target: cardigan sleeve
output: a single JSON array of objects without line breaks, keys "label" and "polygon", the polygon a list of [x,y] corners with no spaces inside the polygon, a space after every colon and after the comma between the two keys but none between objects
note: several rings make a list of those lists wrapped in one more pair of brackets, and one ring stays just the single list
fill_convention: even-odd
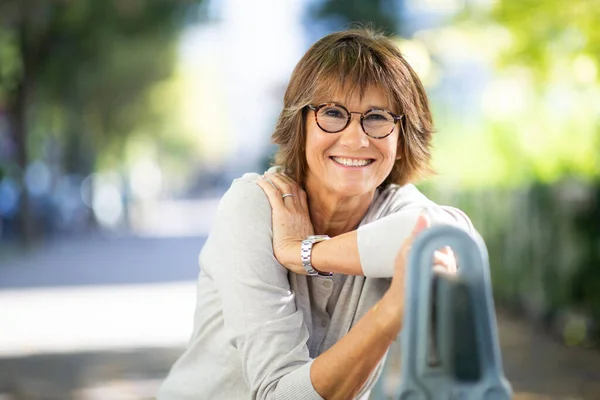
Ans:
[{"label": "cardigan sleeve", "polygon": [[272,247],[271,209],[266,195],[255,182],[258,174],[248,174],[235,181],[220,202],[215,221],[200,257],[200,267],[214,279],[222,299],[224,325],[227,337],[231,344],[239,353],[244,376],[252,395],[252,399],[290,399],[321,400],[321,396],[315,391],[310,378],[310,367],[312,362],[307,346],[309,334],[301,311],[295,306],[295,295],[290,289],[287,270],[276,261]]},{"label": "cardigan sleeve", "polygon": [[366,277],[383,278],[391,278],[394,273],[394,263],[396,256],[404,241],[411,233],[419,214],[424,210],[429,214],[432,225],[448,224],[453,225],[465,230],[472,235],[477,234],[470,220],[465,213],[456,208],[447,206],[440,206],[427,199],[419,193],[414,203],[405,204],[401,209],[394,209],[388,214],[374,221],[361,226],[357,232],[357,240],[361,266]]}]

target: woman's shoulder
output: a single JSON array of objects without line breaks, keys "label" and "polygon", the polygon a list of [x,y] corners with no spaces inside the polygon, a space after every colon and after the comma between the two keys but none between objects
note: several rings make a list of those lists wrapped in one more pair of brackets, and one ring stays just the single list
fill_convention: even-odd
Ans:
[{"label": "woman's shoulder", "polygon": [[[267,196],[257,183],[257,182],[262,176],[261,174],[254,172],[248,172],[237,178],[233,179],[232,184],[223,197],[233,198],[235,200],[242,202],[252,202],[252,204],[261,205],[268,205],[270,211],[270,207]],[[278,166],[271,166],[265,173],[274,172],[282,172],[282,167]]]},{"label": "woman's shoulder", "polygon": [[237,178],[233,179],[230,190],[238,190],[242,188],[246,189],[250,186],[256,186],[257,180],[262,176],[257,173],[253,172],[248,172]]},{"label": "woman's shoulder", "polygon": [[414,184],[408,184],[402,185],[394,184],[390,184],[380,188],[378,195],[375,200],[375,207],[385,211],[386,214],[408,208],[421,208],[433,206],[435,203],[424,195]]},{"label": "woman's shoulder", "polygon": [[231,185],[222,197],[219,205],[219,209],[226,208],[230,211],[233,208],[245,210],[251,210],[255,211],[260,209],[264,209],[270,212],[270,208],[268,200],[263,190],[258,186],[257,181],[262,176],[255,172],[250,172],[244,174],[240,177],[233,180]]},{"label": "woman's shoulder", "polygon": [[383,216],[400,211],[407,210],[414,210],[418,213],[425,209],[427,210],[428,214],[436,220],[460,225],[470,232],[474,230],[473,224],[465,212],[453,206],[445,205],[441,205],[430,199],[424,194],[413,184],[398,185],[396,184],[391,184],[380,189],[380,193],[377,199],[379,215]]}]

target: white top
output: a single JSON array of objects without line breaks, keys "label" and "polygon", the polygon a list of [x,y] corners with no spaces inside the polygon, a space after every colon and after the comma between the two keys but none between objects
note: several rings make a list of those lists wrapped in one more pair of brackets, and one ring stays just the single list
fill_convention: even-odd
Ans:
[{"label": "white top", "polygon": [[[394,269],[394,261],[404,239],[409,236],[421,210],[427,208],[433,224],[454,224],[472,232],[473,228],[465,214],[455,208],[439,206],[429,200],[412,184],[401,186],[393,185],[378,191],[358,230],[358,247],[364,276],[311,277],[290,272],[280,264],[273,255],[272,240],[271,208],[266,195],[256,183],[259,174],[249,173],[236,180],[221,200],[213,227],[199,257],[200,271],[193,333],[186,350],[173,366],[157,396],[157,400],[214,399],[234,400],[261,399],[322,399],[313,387],[309,373],[312,360],[340,340],[361,317],[383,296],[389,285]],[[367,398],[382,369],[382,360],[356,398]]]}]

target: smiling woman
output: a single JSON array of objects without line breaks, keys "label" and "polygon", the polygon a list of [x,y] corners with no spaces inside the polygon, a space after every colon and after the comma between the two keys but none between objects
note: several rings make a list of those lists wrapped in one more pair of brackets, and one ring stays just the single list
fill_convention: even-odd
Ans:
[{"label": "smiling woman", "polygon": [[[414,236],[432,224],[455,224],[473,233],[469,219],[458,209],[440,206],[423,196],[411,182],[428,174],[432,125],[427,98],[418,77],[389,39],[369,30],[351,30],[328,35],[312,46],[298,64],[291,77],[273,139],[279,146],[275,166],[263,176],[248,173],[234,182],[221,201],[215,223],[201,254],[194,330],[188,348],[173,367],[159,393],[157,399],[330,399],[367,398],[380,374],[387,350],[401,330],[404,305],[404,263]],[[457,264],[450,249],[435,252],[431,264],[454,273]]]},{"label": "smiling woman", "polygon": [[[399,130],[391,112],[385,110],[390,107],[382,90],[374,85],[366,89],[362,97],[356,95],[347,100],[348,109],[361,111],[349,113],[345,120],[349,122],[337,132],[326,132],[322,127],[327,118],[327,114],[320,115],[319,111],[309,111],[315,114],[316,118],[306,118],[306,173],[303,180],[312,205],[317,205],[320,200],[326,200],[328,204],[334,205],[347,204],[348,209],[356,210],[369,205],[373,197],[375,189],[387,178],[395,163],[401,156],[397,154]],[[363,126],[374,126],[366,118],[374,119],[373,114],[381,116],[387,114],[391,116],[375,126],[382,125],[385,134],[375,138],[367,134]],[[345,95],[341,92],[335,94],[332,100],[339,103]],[[333,107],[324,106],[325,110],[339,119]],[[357,226],[361,216],[358,214],[353,222]],[[334,236],[339,232],[323,232]],[[350,116],[359,114],[359,119]]]}]

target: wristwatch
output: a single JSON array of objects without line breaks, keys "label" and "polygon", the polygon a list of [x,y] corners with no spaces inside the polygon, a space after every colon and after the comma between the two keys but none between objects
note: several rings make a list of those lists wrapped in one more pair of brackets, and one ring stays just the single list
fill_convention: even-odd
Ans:
[{"label": "wristwatch", "polygon": [[309,236],[302,241],[301,248],[301,256],[302,264],[309,276],[332,276],[332,273],[325,273],[318,271],[312,266],[311,261],[311,255],[313,244],[330,239],[330,237],[326,235],[313,235]]}]

